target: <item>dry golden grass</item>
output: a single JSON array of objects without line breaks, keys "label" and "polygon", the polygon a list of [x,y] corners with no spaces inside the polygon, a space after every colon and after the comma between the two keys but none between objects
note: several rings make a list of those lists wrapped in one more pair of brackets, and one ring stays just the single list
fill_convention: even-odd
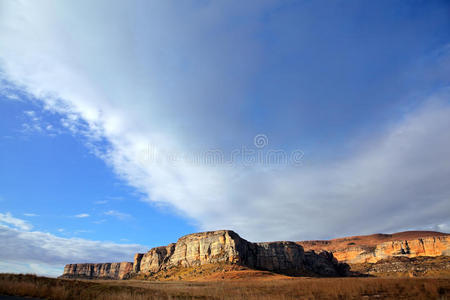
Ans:
[{"label": "dry golden grass", "polygon": [[166,281],[162,282],[137,280],[113,281],[96,281],[57,279],[25,275],[0,274],[0,294],[27,296],[49,299],[109,299],[113,300],[124,299],[246,299],[372,299],[450,299],[450,280],[441,278],[346,278],[288,278],[269,280],[228,280],[204,282],[176,281]]}]

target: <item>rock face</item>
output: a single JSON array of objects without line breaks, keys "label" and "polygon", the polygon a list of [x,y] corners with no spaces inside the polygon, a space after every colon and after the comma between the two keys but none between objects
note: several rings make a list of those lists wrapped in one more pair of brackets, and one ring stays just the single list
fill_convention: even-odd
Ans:
[{"label": "rock face", "polygon": [[[449,265],[447,260],[444,264],[445,257],[450,255],[450,235],[444,233],[420,231],[391,234],[380,234],[365,236],[357,236],[326,241],[280,242],[254,243],[246,241],[233,231],[223,230],[190,234],[180,238],[177,242],[165,246],[153,248],[146,253],[137,253],[134,258],[134,262],[93,264],[70,264],[65,266],[63,278],[108,279],[124,279],[141,274],[150,275],[176,267],[193,267],[205,265],[217,265],[226,264],[237,265],[260,270],[265,270],[282,274],[298,276],[302,275],[317,276],[344,276],[349,274],[349,264],[354,272],[360,270],[371,274],[389,272],[398,274],[409,268],[411,272],[419,274],[420,264],[426,262],[431,265],[430,259],[434,257],[440,261],[432,260],[433,270],[438,270],[440,266]],[[399,272],[389,270],[391,261],[393,268],[398,265]]]},{"label": "rock face", "polygon": [[232,231],[223,230],[191,234],[180,238],[177,243],[155,248],[144,254],[135,255],[135,269],[142,273],[156,272],[176,266],[189,267],[211,264],[224,263],[241,265],[256,269],[266,270],[279,273],[293,275],[305,275],[336,276],[345,275],[346,267],[338,263],[331,253],[317,254],[313,251],[305,253],[302,247],[293,242],[250,243]]},{"label": "rock face", "polygon": [[62,274],[61,278],[68,278],[91,279],[123,279],[127,277],[133,269],[133,263],[129,262],[122,262],[120,263],[109,263],[87,264],[69,264],[65,266],[63,276]]},{"label": "rock face", "polygon": [[144,254],[139,253],[134,256],[134,263],[129,263],[125,266],[113,271],[112,266],[108,267],[107,264],[85,264],[67,265],[64,272],[63,277],[68,278],[116,278],[120,279],[139,274],[150,274],[176,267],[192,267],[210,264],[232,264],[289,275],[332,276],[346,276],[349,266],[340,263],[334,258],[332,253],[323,251],[317,255],[314,251],[304,251],[303,247],[293,242],[250,243],[232,231],[223,230],[191,234],[180,238],[176,243],[154,248]]},{"label": "rock face", "polygon": [[436,232],[404,232],[390,235],[384,235],[380,234],[367,236],[352,237],[332,240],[328,241],[311,241],[299,242],[305,249],[314,250],[324,250],[332,252],[339,261],[351,264],[370,263],[375,263],[381,260],[396,257],[406,257],[411,258],[423,256],[435,257],[438,256],[450,256],[450,238],[448,234]]},{"label": "rock face", "polygon": [[387,277],[385,276],[404,277],[450,277],[450,256],[439,256],[435,257],[427,256],[420,256],[412,258],[400,256],[402,257],[393,257],[380,260],[375,263],[365,263],[352,265],[352,270],[361,274],[365,274],[375,276],[380,276]]}]

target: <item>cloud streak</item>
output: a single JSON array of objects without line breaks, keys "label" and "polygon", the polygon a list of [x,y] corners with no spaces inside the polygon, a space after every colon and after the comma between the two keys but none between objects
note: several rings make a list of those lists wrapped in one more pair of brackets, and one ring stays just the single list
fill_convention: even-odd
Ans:
[{"label": "cloud streak", "polygon": [[24,213],[24,216],[31,217],[35,217],[40,216],[34,213]]},{"label": "cloud streak", "polygon": [[85,213],[80,213],[82,214],[78,214],[73,217],[77,218],[86,218],[90,216],[89,214]]},{"label": "cloud streak", "polygon": [[[8,80],[40,99],[48,110],[64,114],[63,125],[78,134],[84,135],[95,145],[96,140],[103,139],[108,142],[108,148],[96,149],[98,155],[132,186],[146,195],[146,201],[172,207],[179,213],[194,220],[201,230],[230,228],[253,240],[292,239],[296,240],[417,228],[427,228],[449,223],[449,159],[450,100],[447,91],[435,93],[434,99],[420,100],[426,104],[402,115],[402,119],[379,130],[375,135],[354,143],[356,147],[339,160],[327,159],[297,167],[202,165],[183,161],[172,164],[155,164],[140,160],[142,152],[150,145],[157,151],[181,153],[201,149],[230,149],[240,143],[252,143],[253,135],[248,135],[246,122],[238,122],[242,116],[229,111],[245,111],[246,84],[258,71],[260,40],[254,38],[254,28],[260,26],[258,15],[271,5],[265,2],[255,7],[244,5],[238,13],[232,7],[216,1],[201,7],[180,7],[167,3],[130,11],[130,7],[112,6],[99,1],[97,9],[89,9],[83,25],[75,22],[88,11],[86,7],[65,2],[34,4],[30,2],[3,4],[5,13],[0,23],[2,65]],[[115,26],[119,17],[128,14],[137,18],[140,27],[148,30],[128,32],[136,24],[124,17],[120,26]],[[228,19],[250,19],[250,24],[238,21],[230,34]],[[105,213],[123,219],[126,215],[112,210]],[[143,18],[138,11],[154,13]],[[67,32],[71,32],[71,39],[67,42]],[[158,29],[164,27],[164,35]]]},{"label": "cloud streak", "polygon": [[132,215],[124,213],[114,210],[110,210],[103,213],[106,215],[116,217],[117,219],[122,220],[130,219]]},{"label": "cloud streak", "polygon": [[13,217],[11,213],[8,212],[4,214],[2,213],[0,213],[0,224],[2,223],[4,224],[13,226],[15,228],[22,230],[31,230],[33,226],[26,221],[16,218]]},{"label": "cloud streak", "polygon": [[148,250],[147,247],[135,244],[120,244],[109,242],[94,241],[78,238],[62,238],[49,233],[37,231],[26,231],[32,228],[29,226],[22,226],[24,221],[19,222],[21,226],[16,226],[19,219],[14,218],[11,222],[12,215],[8,217],[10,225],[19,228],[15,228],[8,226],[0,225],[0,239],[3,245],[0,254],[0,272],[11,272],[36,273],[44,275],[58,276],[62,274],[63,266],[68,263],[91,262],[105,262],[132,261],[134,253]]}]

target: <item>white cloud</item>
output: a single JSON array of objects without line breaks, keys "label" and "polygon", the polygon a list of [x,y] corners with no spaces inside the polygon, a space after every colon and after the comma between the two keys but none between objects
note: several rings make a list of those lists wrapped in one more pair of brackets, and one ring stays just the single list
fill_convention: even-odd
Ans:
[{"label": "white cloud", "polygon": [[106,200],[101,200],[99,201],[95,201],[94,204],[100,205],[108,203],[108,201]]},{"label": "white cloud", "polygon": [[15,261],[0,261],[0,273],[11,273],[34,274],[39,274],[39,275],[55,277],[60,276],[63,272],[64,266],[54,266],[47,264],[40,264],[23,262]]},{"label": "white cloud", "polygon": [[16,228],[23,230],[31,230],[33,226],[26,221],[16,218],[13,217],[10,212],[8,212],[4,214],[2,213],[0,213],[0,224],[4,224],[11,225]]},{"label": "white cloud", "polygon": [[32,213],[25,213],[22,215],[29,217],[34,217],[39,216],[39,215]]},{"label": "white cloud", "polygon": [[[47,121],[44,121],[42,116],[37,113],[36,111],[32,110],[27,110],[23,112],[26,117],[26,121],[22,125],[22,133],[26,133],[30,134],[37,133],[45,134],[49,136],[55,136],[64,132],[60,128],[56,128],[51,124]],[[43,113],[43,111],[40,112]]]},{"label": "white cloud", "polygon": [[444,138],[450,125],[450,106],[444,103],[450,98],[445,93],[437,96],[438,100],[431,99],[428,105],[405,116],[404,120],[386,129],[385,133],[367,142],[363,142],[342,161],[329,161],[321,164],[272,170],[256,166],[243,168],[238,167],[190,165],[184,162],[161,166],[150,163],[144,164],[134,159],[137,155],[130,146],[131,142],[123,146],[119,142],[108,159],[120,174],[132,184],[148,194],[151,199],[169,202],[183,213],[198,221],[201,230],[232,228],[250,239],[262,240],[273,239],[306,239],[339,236],[358,233],[390,232],[407,228],[423,229],[431,222],[438,224],[448,220],[450,192],[446,183],[450,178],[450,165],[446,157],[450,150],[450,141]]},{"label": "white cloud", "polygon": [[112,201],[120,201],[125,200],[124,197],[120,196],[106,196],[106,198]]},{"label": "white cloud", "polygon": [[22,132],[27,133],[37,132],[41,132],[42,130],[41,126],[40,125],[35,123],[33,124],[23,123],[22,126]]},{"label": "white cloud", "polygon": [[16,229],[9,226],[0,225],[0,239],[2,242],[2,251],[0,251],[0,272],[33,273],[55,276],[62,274],[63,266],[68,263],[91,262],[91,263],[104,262],[132,261],[133,255],[137,252],[147,251],[148,248],[140,245],[132,244],[120,244],[109,242],[94,241],[78,238],[62,238],[51,234],[38,231],[25,231],[20,228]]},{"label": "white cloud", "polygon": [[450,223],[445,223],[443,224],[439,224],[437,225],[433,228],[431,229],[436,230],[441,232],[445,232],[449,233],[450,231]]},{"label": "white cloud", "polygon": [[74,233],[76,235],[87,233],[91,233],[94,231],[90,230],[75,230]]},{"label": "white cloud", "polygon": [[36,112],[31,110],[26,110],[28,111],[24,111],[24,115],[25,114],[31,118],[35,118],[36,116]]},{"label": "white cloud", "polygon": [[[3,81],[0,81],[0,94],[5,97],[3,98],[13,101],[17,101],[21,102],[23,101],[21,97],[17,94],[17,90],[12,86],[6,82]],[[0,70],[0,77],[2,75]]]},{"label": "white cloud", "polygon": [[73,217],[80,218],[86,218],[90,216],[89,214],[85,213],[80,213],[82,214],[78,214]]},{"label": "white cloud", "polygon": [[105,219],[101,219],[99,220],[93,221],[94,224],[101,224],[106,222],[106,220]]},{"label": "white cloud", "polygon": [[121,220],[125,220],[131,218],[131,215],[129,214],[124,213],[114,210],[111,210],[104,212],[105,215],[112,216],[117,218]]},{"label": "white cloud", "polygon": [[[144,19],[137,18],[146,32],[135,31],[131,37],[128,30],[138,27],[121,17],[128,8],[96,0],[96,10],[68,2],[2,2],[4,12],[0,21],[0,37],[2,66],[8,79],[43,101],[48,109],[66,114],[61,123],[73,132],[88,136],[92,141],[104,137],[110,144],[110,148],[97,152],[119,175],[147,196],[147,201],[174,207],[179,213],[196,221],[200,229],[232,228],[251,240],[307,239],[425,227],[431,224],[448,224],[450,166],[448,129],[450,125],[449,95],[443,92],[427,105],[408,114],[376,137],[369,137],[340,161],[324,161],[299,167],[271,168],[264,166],[218,166],[200,165],[184,161],[166,164],[142,161],[142,153],[150,144],[156,151],[181,153],[200,148],[228,147],[221,140],[238,140],[245,127],[235,127],[236,116],[228,116],[227,110],[241,108],[241,95],[245,95],[244,86],[257,70],[258,44],[249,38],[253,24],[230,32],[226,19],[234,14],[230,6],[214,1],[186,15],[184,7],[162,2],[151,9],[138,9],[146,14]],[[257,13],[259,6],[241,4],[246,14]],[[121,212],[109,211],[108,215],[125,218]],[[233,45],[239,45],[239,51],[233,51]],[[78,22],[82,14],[83,24]]]}]

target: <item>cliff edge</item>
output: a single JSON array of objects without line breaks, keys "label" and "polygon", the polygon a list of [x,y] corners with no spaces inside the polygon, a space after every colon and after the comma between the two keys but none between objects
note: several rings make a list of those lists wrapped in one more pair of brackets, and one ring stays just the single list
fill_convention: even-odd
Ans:
[{"label": "cliff edge", "polygon": [[123,279],[140,275],[150,276],[174,268],[187,268],[218,264],[235,265],[282,274],[297,276],[305,275],[310,276],[346,276],[348,271],[348,266],[337,261],[330,252],[322,251],[318,254],[314,251],[305,251],[301,245],[293,242],[279,242],[257,243],[249,242],[231,230],[222,230],[190,234],[182,237],[175,243],[150,249],[147,253],[136,253],[133,263],[99,264],[76,264],[66,265],[62,278],[76,278]]},{"label": "cliff edge", "polygon": [[352,264],[373,263],[394,257],[403,257],[412,258],[424,256],[433,257],[450,255],[450,235],[446,233],[427,231],[407,231],[393,234],[378,234],[362,236],[357,236],[327,240],[306,241],[298,242],[298,244],[303,246],[305,250],[326,251],[332,252],[335,257],[341,262]]},{"label": "cliff edge", "polygon": [[123,279],[127,278],[130,273],[133,269],[133,262],[121,262],[119,263],[96,263],[68,264],[65,266],[63,275],[59,278],[67,278],[74,279],[72,278],[83,279]]}]

